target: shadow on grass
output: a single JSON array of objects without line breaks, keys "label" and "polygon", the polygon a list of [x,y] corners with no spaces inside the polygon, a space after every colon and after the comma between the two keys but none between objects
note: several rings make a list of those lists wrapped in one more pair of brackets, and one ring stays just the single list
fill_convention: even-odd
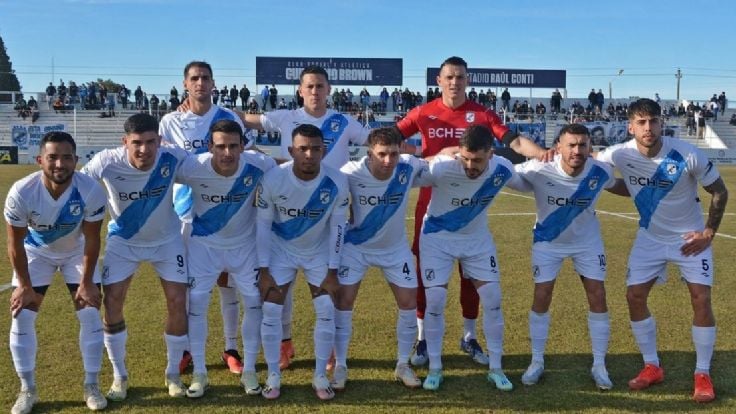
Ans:
[{"label": "shadow on grass", "polygon": [[[666,375],[665,382],[645,391],[633,392],[628,390],[627,381],[641,369],[641,357],[637,354],[610,354],[607,361],[614,389],[606,392],[597,391],[588,373],[592,358],[587,354],[548,355],[545,374],[541,382],[534,386],[522,386],[519,379],[530,359],[530,355],[511,355],[504,359],[505,369],[516,388],[511,393],[495,390],[485,379],[486,369],[464,356],[456,355],[444,358],[445,380],[439,391],[429,392],[421,389],[409,390],[393,380],[393,363],[385,360],[377,361],[362,359],[349,361],[350,377],[346,391],[339,393],[333,401],[321,402],[315,397],[309,382],[304,380],[303,374],[284,372],[281,398],[276,401],[267,401],[258,396],[246,396],[235,377],[227,385],[213,384],[204,397],[198,400],[172,399],[166,395],[164,387],[137,387],[133,383],[126,402],[110,403],[108,411],[164,412],[248,411],[299,411],[366,410],[374,412],[400,412],[424,410],[457,411],[487,411],[502,410],[536,412],[576,412],[586,410],[619,410],[645,412],[668,412],[701,411],[719,409],[726,412],[733,408],[736,385],[735,351],[722,351],[715,353],[713,374],[718,398],[713,404],[699,405],[691,400],[693,352],[660,352]],[[42,401],[38,406],[39,412],[54,412],[83,406],[81,401],[58,401],[51,403]],[[312,371],[312,360],[299,361],[294,368]],[[426,368],[418,368],[417,372],[422,378],[426,373]]]}]

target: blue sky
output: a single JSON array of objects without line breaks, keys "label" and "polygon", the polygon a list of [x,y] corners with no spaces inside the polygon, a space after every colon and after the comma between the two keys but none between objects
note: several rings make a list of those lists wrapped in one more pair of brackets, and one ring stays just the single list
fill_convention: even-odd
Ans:
[{"label": "blue sky", "polygon": [[[449,55],[463,56],[473,68],[566,69],[568,97],[585,97],[591,88],[602,89],[608,98],[608,85],[611,81],[614,97],[653,96],[656,91],[665,99],[676,98],[676,68],[682,68],[681,98],[701,100],[721,91],[736,97],[736,5],[731,1],[632,1],[626,0],[604,1],[435,1],[369,0],[255,1],[125,0],[0,0],[0,33],[24,91],[42,91],[52,78],[51,64],[54,60],[54,80],[90,81],[101,76],[155,93],[167,92],[173,84],[181,88],[183,66],[192,59],[202,59],[212,63],[217,86],[247,83],[255,91],[255,56],[354,57],[403,58],[404,86],[425,92],[425,67],[438,65]],[[514,96],[529,96],[529,89],[510,90]],[[549,96],[551,89],[533,90],[533,96]],[[281,86],[281,92],[291,91],[289,86]]]}]

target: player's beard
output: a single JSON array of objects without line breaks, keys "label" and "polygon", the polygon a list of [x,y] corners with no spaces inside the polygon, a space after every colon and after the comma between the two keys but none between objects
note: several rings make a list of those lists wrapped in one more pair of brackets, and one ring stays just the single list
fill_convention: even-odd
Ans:
[{"label": "player's beard", "polygon": [[46,179],[58,185],[62,185],[67,183],[71,180],[73,175],[73,171],[69,171],[67,168],[59,169],[57,168],[48,173],[44,170],[44,175]]}]

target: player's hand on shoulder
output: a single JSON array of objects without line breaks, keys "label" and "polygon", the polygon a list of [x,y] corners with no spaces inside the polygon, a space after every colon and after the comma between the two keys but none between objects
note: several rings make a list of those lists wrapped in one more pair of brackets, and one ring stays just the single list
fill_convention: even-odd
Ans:
[{"label": "player's hand on shoulder", "polygon": [[550,148],[548,149],[543,151],[537,159],[541,162],[549,162],[553,161],[556,154],[556,150],[554,148]]},{"label": "player's hand on shoulder", "polygon": [[186,112],[190,110],[192,108],[191,107],[189,103],[189,98],[187,97],[186,99],[182,100],[180,105],[176,108],[177,112]]}]

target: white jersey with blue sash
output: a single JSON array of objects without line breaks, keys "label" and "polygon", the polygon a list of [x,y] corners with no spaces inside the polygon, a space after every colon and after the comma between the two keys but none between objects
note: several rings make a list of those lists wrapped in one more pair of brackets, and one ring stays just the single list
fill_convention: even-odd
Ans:
[{"label": "white jersey with blue sash", "polygon": [[263,178],[260,190],[258,218],[272,223],[271,227],[272,241],[288,253],[298,257],[313,257],[317,255],[327,255],[330,232],[330,219],[333,214],[345,216],[348,206],[348,185],[346,176],[339,171],[322,165],[318,176],[308,181],[299,180],[293,173],[293,162],[287,162],[267,172]]},{"label": "white jersey with blue sash", "polygon": [[4,215],[7,223],[15,227],[23,227],[28,229],[23,243],[27,250],[41,256],[53,259],[61,259],[83,252],[83,236],[80,228],[83,221],[92,222],[104,220],[106,198],[104,190],[98,182],[83,174],[73,173],[70,185],[57,200],[52,197],[42,181],[43,172],[38,171],[14,183],[8,192],[4,208]]},{"label": "white jersey with blue sash", "polygon": [[[210,126],[220,120],[231,120],[237,122],[245,132],[246,148],[252,146],[252,140],[250,136],[250,131],[245,128],[239,116],[231,110],[213,105],[204,115],[198,115],[190,111],[184,112],[173,111],[163,117],[159,125],[159,134],[162,138],[162,144],[180,148],[192,154],[200,154],[208,152],[208,144],[211,139]],[[188,222],[191,218],[189,214],[192,201],[190,188],[177,184],[174,191],[175,206],[177,214]]]},{"label": "white jersey with blue sash", "polygon": [[427,161],[408,155],[401,155],[393,175],[387,180],[377,180],[368,169],[368,158],[364,156],[361,160],[348,162],[340,170],[347,175],[350,189],[352,218],[345,236],[345,243],[353,244],[364,252],[375,254],[397,252],[397,246],[408,246],[405,221],[407,205],[411,188],[426,185],[425,177],[428,171]]},{"label": "white jersey with blue sash", "polygon": [[111,219],[108,225],[107,239],[116,241],[134,247],[149,247],[158,246],[168,241],[180,236],[180,222],[173,208],[173,186],[176,173],[188,153],[177,148],[163,147],[158,150],[153,167],[146,171],[137,170],[129,163],[126,147],[120,147],[113,149],[106,149],[96,154],[83,168],[82,172],[104,183],[108,193],[108,203]]},{"label": "white jersey with blue sash", "polygon": [[609,188],[616,183],[612,167],[607,164],[589,158],[580,174],[573,176],[568,175],[562,168],[560,155],[558,154],[552,162],[542,162],[531,160],[515,166],[516,176],[507,184],[512,188],[516,188],[516,182],[523,180],[522,189],[533,191],[536,205],[537,217],[533,232],[534,242],[548,242],[551,246],[575,249],[593,245],[600,240],[600,226],[595,213],[595,205],[604,189]]},{"label": "white jersey with blue sash", "polygon": [[436,234],[448,239],[467,239],[489,233],[486,211],[508,180],[512,177],[514,169],[510,161],[495,154],[489,161],[486,170],[479,176],[474,179],[467,177],[460,160],[439,154],[429,165],[429,177],[432,187],[432,197],[423,221],[422,234]]},{"label": "white jersey with blue sash", "polygon": [[321,164],[339,170],[349,159],[348,144],[363,145],[366,141],[370,129],[364,127],[353,117],[328,109],[324,116],[317,118],[313,117],[301,108],[296,110],[279,110],[267,112],[261,115],[260,119],[263,129],[268,132],[281,132],[280,158],[291,160],[288,149],[292,142],[292,131],[301,124],[308,124],[316,126],[322,131],[326,148],[326,153]]},{"label": "white jersey with blue sash", "polygon": [[216,248],[230,248],[255,241],[255,231],[256,209],[254,200],[257,187],[265,173],[276,165],[273,159],[263,154],[252,151],[246,151],[240,154],[239,168],[233,175],[226,177],[219,174],[212,168],[212,154],[208,152],[187,158],[178,172],[177,180],[191,187],[193,200],[191,228],[186,236],[193,238],[206,245]]},{"label": "white jersey with blue sash", "polygon": [[702,231],[704,227],[703,213],[698,196],[698,181],[704,186],[712,185],[720,176],[718,170],[702,151],[692,145],[674,138],[662,137],[662,147],[658,154],[651,158],[647,158],[639,152],[634,139],[608,148],[598,154],[597,159],[613,165],[620,171],[633,200],[640,215],[639,226],[655,239],[668,243],[681,241],[683,235],[691,231]]}]

